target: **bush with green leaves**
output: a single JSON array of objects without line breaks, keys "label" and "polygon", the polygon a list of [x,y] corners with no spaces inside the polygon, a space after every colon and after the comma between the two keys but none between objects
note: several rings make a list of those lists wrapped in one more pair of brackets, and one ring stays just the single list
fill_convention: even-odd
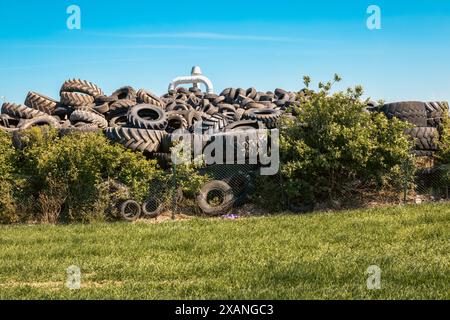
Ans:
[{"label": "bush with green leaves", "polygon": [[[334,82],[320,83],[317,93],[308,89],[309,95],[301,95],[301,107],[296,107],[292,112],[297,117],[285,119],[280,132],[280,145],[282,189],[276,188],[259,197],[265,201],[265,207],[270,202],[278,204],[282,197],[280,193],[284,192],[289,202],[299,204],[325,202],[339,202],[354,197],[355,193],[367,190],[400,190],[405,180],[405,166],[411,164],[412,159],[409,153],[411,143],[403,133],[408,124],[395,119],[389,120],[381,113],[370,113],[365,110],[366,102],[361,99],[363,92],[361,87],[350,88],[343,92],[329,93],[334,83],[341,80],[336,74]],[[310,79],[305,76],[305,85],[309,87]]]},{"label": "bush with green leaves", "polygon": [[9,133],[0,131],[0,223],[17,222],[20,218],[17,209],[17,204],[14,197],[15,187],[15,165],[17,158],[16,152],[12,145],[12,141]]},{"label": "bush with green leaves", "polygon": [[113,145],[101,134],[88,133],[69,135],[60,138],[55,131],[38,128],[33,128],[27,131],[21,132],[19,140],[22,148],[17,157],[17,161],[11,162],[16,166],[15,173],[17,181],[21,181],[21,192],[15,196],[23,203],[27,203],[28,210],[35,212],[36,219],[46,222],[62,221],[66,222],[77,221],[86,222],[97,220],[107,219],[107,209],[110,205],[107,198],[108,192],[105,188],[105,181],[119,181],[128,187],[132,198],[138,201],[142,201],[151,192],[150,187],[155,181],[167,179],[154,160],[147,160],[143,154],[131,152],[120,145]]}]

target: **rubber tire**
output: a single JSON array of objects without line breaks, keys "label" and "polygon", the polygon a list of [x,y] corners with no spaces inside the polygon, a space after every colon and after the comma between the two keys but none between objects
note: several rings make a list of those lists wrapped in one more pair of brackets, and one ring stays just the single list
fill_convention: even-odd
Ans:
[{"label": "rubber tire", "polygon": [[[235,199],[233,191],[229,184],[223,181],[214,180],[205,184],[201,189],[197,198],[197,204],[199,207],[206,215],[213,216],[224,214],[233,206]],[[216,206],[212,206],[208,203],[207,198],[208,194],[212,191],[220,191],[223,195],[223,201],[220,205]]]},{"label": "rubber tire", "polygon": [[131,128],[121,127],[117,127],[113,128],[109,127],[105,131],[107,138],[114,142],[120,143],[127,148],[136,151],[147,152],[149,153],[158,152],[161,145],[163,139],[167,136],[167,132],[152,130]]},{"label": "rubber tire", "polygon": [[19,130],[25,130],[35,126],[43,126],[47,125],[54,128],[59,128],[60,126],[59,121],[54,118],[53,116],[46,115],[44,116],[38,117],[31,119],[26,120],[20,123],[18,127]]},{"label": "rubber tire", "polygon": [[164,109],[165,108],[165,104],[159,97],[152,93],[143,89],[140,89],[137,93],[137,102],[141,104],[149,104],[154,105],[160,107]]},{"label": "rubber tire", "polygon": [[97,99],[105,96],[102,90],[96,85],[91,82],[85,80],[77,79],[72,79],[65,81],[61,88],[60,93],[63,92],[74,92],[83,93],[91,96]]},{"label": "rubber tire", "polygon": [[[140,204],[133,200],[127,200],[120,205],[120,213],[122,218],[127,221],[135,221],[140,217],[142,210],[141,206]],[[137,211],[132,213],[134,214],[130,216],[131,215],[127,214],[127,206],[130,205],[135,207],[133,208]]]},{"label": "rubber tire", "polygon": [[73,92],[61,92],[60,95],[61,102],[62,104],[74,107],[91,106],[94,102],[94,97],[83,93]]},{"label": "rubber tire", "polygon": [[270,129],[276,127],[279,120],[282,114],[281,110],[277,110],[269,108],[266,108],[262,109],[253,109],[247,110],[246,114],[243,116],[248,119],[255,120],[263,122],[266,126],[266,127]]},{"label": "rubber tire", "polygon": [[[146,104],[139,104],[129,110],[128,115],[128,121],[131,126],[138,128],[158,130],[164,130],[167,126],[168,121],[165,113],[162,109],[157,106]],[[151,112],[157,115],[156,119],[149,120],[142,117],[139,113],[147,111],[151,111]]]},{"label": "rubber tire", "polygon": [[22,105],[10,103],[5,103],[2,105],[1,112],[2,114],[6,114],[13,117],[17,117],[23,119],[32,119],[37,117],[48,116],[48,114],[44,112]]},{"label": "rubber tire", "polygon": [[430,127],[418,127],[410,129],[405,129],[404,133],[415,140],[415,150],[433,151],[437,150],[437,143],[439,138],[439,134],[436,128]]},{"label": "rubber tire", "polygon": [[73,123],[81,122],[85,122],[93,124],[99,127],[100,128],[104,129],[108,127],[108,121],[102,116],[92,112],[88,111],[77,110],[72,113],[70,117],[70,121]]},{"label": "rubber tire", "polygon": [[125,86],[116,90],[111,96],[112,99],[116,100],[120,100],[124,99],[136,101],[137,95],[136,91],[130,86]]},{"label": "rubber tire", "polygon": [[[160,213],[162,212],[164,208],[163,204],[158,197],[152,196],[148,198],[147,198],[142,205],[142,213],[145,218],[157,218]],[[148,211],[147,209],[147,205],[152,201],[154,202],[158,205],[156,209],[152,211]]]},{"label": "rubber tire", "polygon": [[24,104],[29,107],[43,112],[52,115],[58,104],[59,103],[55,100],[51,98],[41,94],[34,92],[30,91],[27,95]]},{"label": "rubber tire", "polygon": [[399,119],[410,123],[418,127],[423,127],[427,126],[427,115],[425,103],[421,102],[397,102],[383,105],[380,109],[386,116],[389,120],[395,117]]}]

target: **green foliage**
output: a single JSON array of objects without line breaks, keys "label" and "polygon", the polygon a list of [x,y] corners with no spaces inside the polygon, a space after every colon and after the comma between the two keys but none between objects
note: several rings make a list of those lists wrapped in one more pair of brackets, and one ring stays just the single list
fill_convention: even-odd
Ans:
[{"label": "green foliage", "polygon": [[[389,120],[382,114],[365,112],[365,102],[360,99],[363,91],[360,86],[341,92],[330,94],[329,90],[340,77],[336,75],[334,82],[320,83],[318,93],[311,92],[309,97],[300,96],[302,106],[292,111],[298,116],[296,120],[287,120],[282,127],[281,132],[280,150],[282,167],[281,172],[285,191],[290,200],[300,203],[340,200],[364,188],[376,190],[383,188],[399,188],[404,181],[404,164],[412,162],[409,155],[410,143],[402,132],[408,125],[395,119]],[[305,85],[309,85],[310,78],[306,77]],[[273,194],[279,199],[279,193],[275,190]]]},{"label": "green foliage", "polygon": [[0,223],[11,222],[15,222],[20,218],[17,213],[17,204],[13,196],[15,184],[14,183],[14,164],[16,161],[16,152],[12,146],[10,134],[2,131],[0,131]]},{"label": "green foliage", "polygon": [[[33,128],[20,134],[20,141],[23,148],[18,154],[16,161],[9,161],[9,166],[15,166],[14,171],[16,184],[20,185],[19,192],[14,195],[30,213],[35,213],[35,219],[46,222],[67,221],[65,222],[78,221],[87,222],[95,220],[103,220],[108,218],[106,210],[110,206],[103,185],[105,181],[115,180],[124,183],[129,189],[132,198],[141,201],[151,192],[150,186],[155,180],[163,179],[163,171],[157,167],[156,161],[146,159],[143,154],[131,152],[120,145],[110,144],[103,135],[90,133],[68,135],[60,138],[55,131],[38,128]],[[13,150],[10,145],[7,150]]]}]

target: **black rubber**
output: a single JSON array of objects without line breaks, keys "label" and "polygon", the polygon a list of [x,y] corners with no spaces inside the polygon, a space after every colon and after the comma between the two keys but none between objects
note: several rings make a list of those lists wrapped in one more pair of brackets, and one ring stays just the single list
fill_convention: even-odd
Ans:
[{"label": "black rubber", "polygon": [[122,87],[117,90],[110,96],[112,99],[119,100],[124,99],[136,101],[137,98],[137,94],[135,90],[130,86],[124,86],[126,87]]},{"label": "black rubber", "polygon": [[108,115],[110,118],[123,113],[127,113],[131,107],[135,106],[137,104],[136,101],[127,99],[122,99],[116,101],[109,106],[109,111]]},{"label": "black rubber", "polygon": [[165,112],[160,107],[147,104],[139,104],[130,109],[128,113],[128,120],[129,124],[136,128],[140,128],[158,130],[164,130],[167,126],[168,121]]},{"label": "black rubber", "polygon": [[136,151],[146,152],[150,153],[154,152],[158,152],[161,145],[163,139],[167,134],[166,132],[153,130],[130,128],[120,127],[116,127],[112,128],[110,127],[105,130],[106,137],[114,142],[120,143],[127,148]]},{"label": "black rubber", "polygon": [[41,94],[34,92],[29,92],[25,100],[24,104],[29,107],[43,112],[48,114],[51,115],[57,107],[58,103],[57,101],[51,98]]},{"label": "black rubber", "polygon": [[395,117],[403,121],[406,121],[414,125],[419,127],[423,127],[427,126],[427,115],[425,103],[421,102],[397,102],[383,105],[380,109],[386,116],[389,120]]},{"label": "black rubber", "polygon": [[138,219],[140,217],[142,209],[140,204],[133,200],[128,200],[124,202],[123,202],[120,207],[120,213],[123,219],[127,220],[128,221],[134,221]]},{"label": "black rubber", "polygon": [[150,196],[152,197],[147,198],[142,205],[142,212],[144,217],[147,218],[156,218],[161,213],[164,208],[163,204],[160,198],[155,196]]},{"label": "black rubber", "polygon": [[22,122],[18,125],[18,129],[23,130],[29,129],[29,128],[37,126],[49,126],[54,128],[58,128],[61,126],[60,125],[59,121],[55,118],[51,116],[47,115],[39,117],[38,117],[31,119],[26,120]]},{"label": "black rubber", "polygon": [[259,108],[257,109],[252,109],[248,110],[244,116],[246,118],[263,122],[266,126],[268,128],[275,128],[282,114],[282,112],[278,110],[267,108]]},{"label": "black rubber", "polygon": [[65,91],[60,93],[61,104],[74,107],[79,106],[89,106],[93,104],[94,102],[94,97],[83,93],[73,92],[67,92]]},{"label": "black rubber", "polygon": [[104,117],[93,112],[87,111],[77,110],[72,113],[70,117],[70,121],[74,124],[78,122],[83,122],[90,123],[97,126],[98,127],[104,129],[108,127],[108,122]]},{"label": "black rubber", "polygon": [[439,137],[439,134],[436,128],[430,127],[417,127],[410,129],[405,129],[405,134],[414,139],[415,141],[415,150],[433,151],[437,150],[437,145]]},{"label": "black rubber", "polygon": [[141,104],[151,104],[160,107],[164,109],[165,107],[165,103],[156,95],[150,92],[143,89],[140,89],[137,93],[137,102]]},{"label": "black rubber", "polygon": [[[206,215],[215,216],[219,215],[224,214],[233,206],[235,199],[234,195],[233,190],[226,182],[217,180],[213,180],[204,185],[201,189],[197,198],[197,203],[199,207]],[[212,193],[217,193],[216,197],[220,198],[219,199],[220,203],[216,205],[211,204],[209,197]]]},{"label": "black rubber", "polygon": [[10,103],[4,103],[1,109],[1,113],[6,114],[12,117],[16,117],[24,119],[30,119],[38,117],[47,116],[49,115],[47,113],[22,105]]},{"label": "black rubber", "polygon": [[95,98],[96,99],[101,97],[105,95],[104,94],[102,90],[96,85],[90,82],[85,80],[75,79],[72,79],[65,81],[59,93],[64,92],[74,92],[83,93],[91,96]]}]

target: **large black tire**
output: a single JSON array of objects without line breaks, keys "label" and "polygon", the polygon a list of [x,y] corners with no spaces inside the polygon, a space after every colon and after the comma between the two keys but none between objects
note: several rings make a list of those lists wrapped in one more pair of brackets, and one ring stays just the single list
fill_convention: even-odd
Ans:
[{"label": "large black tire", "polygon": [[108,127],[108,121],[102,116],[93,112],[80,110],[76,110],[71,114],[70,119],[71,123],[84,122],[94,124],[100,128],[104,129]]},{"label": "large black tire", "polygon": [[165,103],[156,95],[150,92],[143,89],[140,89],[137,93],[137,102],[141,104],[149,104],[154,105],[160,107],[164,109],[165,107]]},{"label": "large black tire", "polygon": [[263,122],[266,126],[268,128],[275,128],[282,114],[282,112],[281,111],[269,108],[259,108],[257,109],[252,109],[248,110],[244,117],[249,119]]},{"label": "large black tire", "polygon": [[[211,216],[215,216],[219,215],[224,214],[233,206],[235,198],[233,191],[229,184],[223,181],[213,180],[204,185],[201,189],[197,198],[197,203],[200,209],[206,214]],[[211,194],[217,198],[219,198],[220,203],[216,205],[212,204],[210,198]]]},{"label": "large black tire", "polygon": [[49,115],[44,112],[40,111],[26,106],[12,103],[4,103],[2,106],[1,113],[6,114],[12,117],[17,117],[23,119],[30,119],[38,117],[47,116]]},{"label": "large black tire", "polygon": [[140,104],[130,109],[128,115],[128,121],[131,126],[138,128],[158,130],[164,130],[167,126],[168,121],[165,112],[159,107],[148,104]]},{"label": "large black tire", "polygon": [[29,107],[43,112],[52,115],[58,104],[58,102],[57,101],[51,98],[41,94],[34,92],[29,92],[25,100],[24,104]]},{"label": "large black tire", "polygon": [[128,200],[124,202],[123,202],[120,207],[120,213],[123,219],[127,220],[128,221],[134,221],[138,219],[140,217],[141,213],[141,206],[136,201],[132,200]]},{"label": "large black tire", "polygon": [[47,115],[39,117],[38,117],[31,119],[25,120],[19,124],[18,129],[23,130],[29,129],[29,128],[37,126],[47,126],[55,128],[59,128],[61,126],[60,125],[59,121],[55,118],[51,116]]},{"label": "large black tire", "polygon": [[439,137],[439,134],[436,128],[430,127],[417,127],[410,129],[405,129],[405,134],[414,139],[415,141],[415,146],[416,150],[420,150],[431,151],[437,150],[437,145]]},{"label": "large black tire", "polygon": [[171,112],[167,114],[167,119],[168,123],[167,126],[166,131],[170,133],[174,132],[176,130],[183,129],[187,129],[188,127],[188,123],[185,117],[181,114],[175,112]]},{"label": "large black tire", "polygon": [[397,103],[391,103],[383,105],[380,109],[386,116],[388,119],[397,118],[403,121],[406,121],[418,127],[427,127],[427,114],[426,110],[425,103],[421,102],[399,102]]},{"label": "large black tire", "polygon": [[61,92],[60,95],[60,100],[62,104],[74,107],[78,107],[89,106],[93,105],[94,101],[94,97],[83,93],[73,92]]},{"label": "large black tire", "polygon": [[121,144],[127,148],[136,151],[147,152],[149,153],[158,152],[162,141],[167,134],[166,132],[153,130],[131,128],[119,127],[113,128],[106,128],[106,135],[109,139],[113,141]]}]

